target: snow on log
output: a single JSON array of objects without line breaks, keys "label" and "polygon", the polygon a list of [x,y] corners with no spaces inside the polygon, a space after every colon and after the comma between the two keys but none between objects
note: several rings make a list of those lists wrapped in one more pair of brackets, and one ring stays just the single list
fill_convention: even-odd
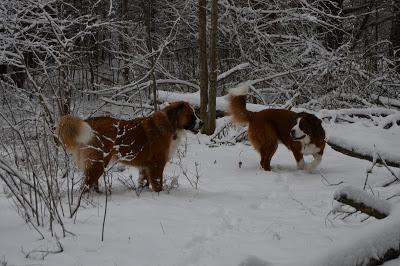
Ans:
[{"label": "snow on log", "polygon": [[387,217],[389,215],[391,208],[390,204],[385,200],[379,199],[369,194],[363,190],[354,187],[348,186],[343,186],[334,193],[334,198],[335,200],[348,205],[366,214],[374,217],[378,219],[382,219]]},{"label": "snow on log", "polygon": [[[182,101],[186,101],[193,105],[193,106],[198,107],[200,106],[200,99],[199,92],[191,93],[180,93],[160,90],[158,92],[158,99],[162,102]],[[217,111],[223,112],[227,112],[228,110],[228,97],[229,96],[225,95],[223,96],[217,97],[216,101]],[[267,106],[259,104],[253,104],[247,103],[246,108],[251,111],[259,111],[267,108]]]},{"label": "snow on log", "polygon": [[[400,129],[398,125],[400,117],[400,112],[394,109],[380,108],[348,108],[350,109],[332,110],[320,110],[317,115],[324,120],[324,127],[328,134],[328,144],[337,151],[350,156],[371,161],[373,161],[373,157],[379,154],[377,162],[383,164],[382,158],[386,162],[388,166],[396,167],[400,167],[400,155],[398,151],[400,148],[400,142],[398,141]],[[336,121],[346,121],[346,123],[336,123]]]},{"label": "snow on log", "polygon": [[[327,144],[333,149],[339,152],[349,156],[374,162],[374,153],[377,152],[373,150],[373,148],[364,147],[355,145],[354,143],[349,141],[348,143],[341,138],[336,138],[331,135],[327,141]],[[378,151],[379,155],[383,158],[388,166],[400,168],[400,157],[392,154],[388,154],[383,151]],[[383,164],[383,161],[379,158],[375,160],[378,163]]]},{"label": "snow on log", "polygon": [[346,108],[338,110],[331,110],[323,109],[320,111],[322,115],[322,117],[335,117],[341,115],[355,116],[362,117],[367,117],[379,115],[380,116],[384,116],[392,114],[398,113],[398,111],[391,109],[380,107],[371,107],[369,108]]},{"label": "snow on log", "polygon": [[[377,220],[366,225],[361,225],[361,228],[354,228],[348,235],[344,241],[329,248],[329,252],[318,259],[309,265],[322,266],[335,266],[340,265],[369,266],[380,265],[387,261],[397,258],[400,254],[400,207],[396,207],[391,210],[389,215],[385,219]],[[356,196],[361,197],[358,199],[366,200],[369,204],[375,204],[382,212],[389,211],[387,204],[379,201],[373,200],[374,203],[369,202],[371,199],[363,199],[364,195],[356,192]],[[339,195],[343,194],[341,192],[354,195],[354,189],[350,188],[345,188],[336,193]]]}]

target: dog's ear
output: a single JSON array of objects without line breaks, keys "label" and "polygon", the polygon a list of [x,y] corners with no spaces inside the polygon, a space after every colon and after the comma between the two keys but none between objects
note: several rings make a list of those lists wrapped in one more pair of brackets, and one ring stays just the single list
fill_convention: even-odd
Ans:
[{"label": "dog's ear", "polygon": [[183,111],[185,102],[174,102],[176,103],[172,103],[166,107],[165,111],[170,122],[173,128],[173,130],[176,130],[178,127],[179,115],[181,111]]},{"label": "dog's ear", "polygon": [[321,125],[321,121],[322,122],[319,118],[312,114],[305,112],[302,112],[298,113],[297,119],[299,117],[300,117],[304,118],[311,123],[317,125]]},{"label": "dog's ear", "polygon": [[315,116],[316,115],[310,114],[308,116],[310,120],[311,122],[312,120],[312,123],[319,126],[320,124],[321,126],[322,120]]}]

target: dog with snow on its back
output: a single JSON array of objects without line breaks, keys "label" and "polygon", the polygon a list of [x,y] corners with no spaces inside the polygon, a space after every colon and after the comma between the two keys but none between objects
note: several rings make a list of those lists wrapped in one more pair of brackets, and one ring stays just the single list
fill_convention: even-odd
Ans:
[{"label": "dog with snow on its back", "polygon": [[[241,124],[248,124],[248,137],[253,147],[260,153],[261,157],[260,163],[263,169],[267,171],[271,170],[270,162],[277,149],[279,143],[283,143],[293,154],[297,163],[298,169],[303,169],[312,172],[320,164],[324,150],[325,144],[325,132],[321,124],[321,120],[314,115],[304,112],[297,113],[286,109],[267,109],[257,112],[253,112],[246,109],[246,97],[250,85],[247,83],[243,83],[235,88],[229,90],[229,108],[233,118],[234,122]],[[307,165],[302,157],[305,155],[312,155],[315,159]]]},{"label": "dog with snow on its back", "polygon": [[108,117],[95,117],[84,120],[78,117],[67,115],[62,117],[56,128],[56,134],[61,143],[65,146],[66,150],[72,154],[78,165],[85,175],[85,186],[87,190],[92,188],[99,193],[98,180],[103,174],[110,161],[115,161],[139,168],[139,186],[151,186],[154,192],[162,191],[164,167],[179,145],[180,140],[186,129],[196,134],[201,129],[203,122],[197,117],[193,108],[189,103],[181,101],[172,103],[161,110],[147,117],[136,118],[132,120],[125,120]]}]

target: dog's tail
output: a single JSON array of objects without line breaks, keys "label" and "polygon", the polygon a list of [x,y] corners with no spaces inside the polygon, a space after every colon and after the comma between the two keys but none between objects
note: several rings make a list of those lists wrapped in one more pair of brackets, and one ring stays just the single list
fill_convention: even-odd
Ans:
[{"label": "dog's tail", "polygon": [[80,118],[74,116],[68,115],[64,115],[60,120],[56,128],[55,132],[58,138],[65,146],[67,150],[71,150],[83,144],[88,144],[91,140],[93,136],[93,131],[89,124]]},{"label": "dog's tail", "polygon": [[233,120],[237,123],[246,123],[250,122],[251,118],[252,118],[253,112],[247,110],[246,107],[246,98],[249,88],[250,85],[247,83],[241,83],[236,87],[229,90],[229,110],[233,117]]}]

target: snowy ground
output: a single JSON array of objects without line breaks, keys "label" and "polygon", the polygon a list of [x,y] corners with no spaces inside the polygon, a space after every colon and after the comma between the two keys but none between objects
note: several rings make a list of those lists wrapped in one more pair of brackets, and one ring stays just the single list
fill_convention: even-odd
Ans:
[{"label": "snowy ground", "polygon": [[[369,162],[348,157],[338,153],[327,147],[322,163],[314,175],[296,169],[294,159],[284,146],[280,146],[272,162],[273,172],[264,172],[259,165],[259,157],[252,147],[242,144],[209,148],[205,143],[209,140],[204,136],[188,135],[188,152],[182,163],[191,170],[190,175],[194,177],[194,161],[199,163],[200,181],[198,190],[193,189],[183,175],[179,176],[179,188],[168,193],[164,192],[158,194],[148,191],[143,192],[139,197],[116,180],[113,182],[112,193],[108,208],[104,242],[100,242],[105,195],[91,195],[93,204],[85,204],[79,211],[75,222],[67,218],[67,228],[76,235],[60,239],[65,251],[60,254],[47,256],[44,260],[25,259],[21,250],[28,251],[53,247],[52,243],[38,240],[38,235],[19,218],[4,193],[0,191],[0,260],[12,265],[197,265],[311,265],[315,259],[353,238],[354,232],[374,222],[372,218],[361,224],[358,219],[330,221],[328,214],[334,203],[332,199],[337,186],[328,186],[321,176],[319,170],[331,184],[343,181],[347,184],[362,188]],[[369,178],[369,183],[379,197],[385,198],[389,192],[374,186],[391,177],[383,167],[377,167]],[[180,168],[174,164],[169,164],[165,176],[180,174]],[[138,176],[136,170],[128,169],[121,174]]]}]

